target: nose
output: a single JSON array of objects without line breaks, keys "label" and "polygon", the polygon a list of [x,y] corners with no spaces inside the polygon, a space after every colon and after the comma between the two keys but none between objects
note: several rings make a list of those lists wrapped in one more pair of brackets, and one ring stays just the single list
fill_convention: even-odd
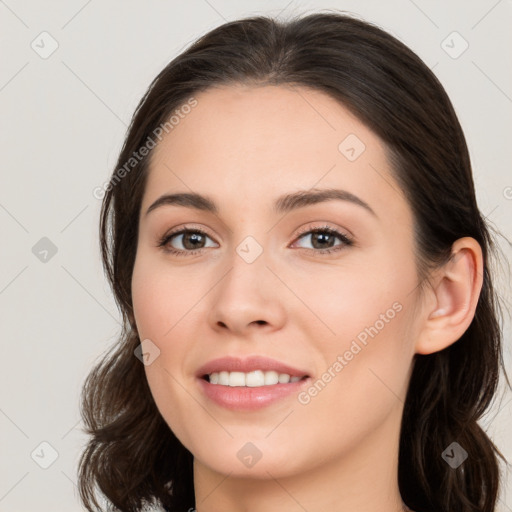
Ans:
[{"label": "nose", "polygon": [[212,304],[209,315],[209,322],[213,329],[222,332],[227,332],[239,336],[247,336],[257,332],[264,332],[269,333],[280,328],[284,325],[286,316],[284,303],[283,286],[272,271],[267,267],[268,259],[264,251],[255,261],[249,263],[235,252],[229,262],[229,268],[215,287],[211,296]]}]

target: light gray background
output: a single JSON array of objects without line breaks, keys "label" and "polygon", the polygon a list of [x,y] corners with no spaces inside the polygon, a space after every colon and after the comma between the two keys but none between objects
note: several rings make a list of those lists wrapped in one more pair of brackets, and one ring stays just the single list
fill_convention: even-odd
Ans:
[{"label": "light gray background", "polygon": [[[1,238],[0,297],[2,368],[0,375],[0,511],[81,511],[76,492],[76,463],[85,439],[79,418],[78,401],[81,384],[97,358],[115,340],[119,330],[118,313],[102,273],[97,235],[100,204],[92,190],[107,180],[115,162],[134,108],[149,84],[166,63],[200,35],[228,20],[259,13],[284,16],[329,8],[345,9],[376,23],[409,45],[437,74],[455,105],[470,147],[480,208],[492,223],[512,241],[512,182],[510,141],[512,121],[512,0],[453,1],[401,0],[385,1],[275,1],[193,0],[185,2],[160,1],[94,0],[52,1],[0,0],[0,48],[1,162],[0,217]],[[505,455],[512,461],[512,395],[508,392],[496,405],[482,424]],[[58,250],[43,263],[32,250],[43,236],[51,240]],[[498,511],[512,511],[511,473],[507,472]],[[39,54],[51,48],[51,38],[39,35],[46,30],[58,44],[57,50],[45,60]],[[505,331],[507,366],[511,367],[510,320]],[[46,470],[38,465],[52,462],[52,449],[39,443],[48,442],[59,455]],[[451,33],[456,30],[470,46],[457,58],[464,41]],[[509,288],[510,275],[504,272],[502,289]],[[501,244],[510,262],[511,246],[505,242]]]}]

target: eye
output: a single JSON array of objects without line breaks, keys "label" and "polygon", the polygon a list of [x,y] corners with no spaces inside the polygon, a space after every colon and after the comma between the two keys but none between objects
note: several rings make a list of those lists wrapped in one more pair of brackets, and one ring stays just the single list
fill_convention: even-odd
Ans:
[{"label": "eye", "polygon": [[[353,240],[348,236],[335,229],[328,226],[324,226],[311,229],[309,227],[302,231],[297,241],[308,240],[312,246],[312,248],[306,247],[301,247],[307,250],[322,254],[343,250],[347,246],[353,245]],[[335,243],[337,239],[340,243]]]},{"label": "eye", "polygon": [[[188,255],[195,254],[204,248],[215,246],[215,242],[213,245],[206,245],[207,239],[212,240],[205,231],[196,228],[192,229],[188,228],[184,228],[180,230],[168,233],[162,237],[158,243],[158,247],[162,247],[166,252],[179,255],[185,254]],[[177,243],[178,247],[173,246]]]},{"label": "eye", "polygon": [[[218,246],[204,230],[197,228],[186,227],[166,234],[159,240],[157,246],[161,248],[167,253],[179,256],[188,256],[200,253],[202,249]],[[325,254],[343,250],[346,246],[350,246],[354,244],[353,240],[347,235],[329,226],[324,226],[313,228],[309,226],[300,232],[298,237],[294,243],[309,239],[312,248],[298,246],[304,250],[312,252],[316,254]],[[208,240],[213,243],[208,244]]]}]

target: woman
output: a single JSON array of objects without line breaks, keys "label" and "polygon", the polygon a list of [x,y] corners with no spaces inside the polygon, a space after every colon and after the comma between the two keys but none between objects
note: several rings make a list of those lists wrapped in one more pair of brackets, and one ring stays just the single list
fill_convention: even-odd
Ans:
[{"label": "woman", "polygon": [[502,360],[498,305],[488,267],[493,241],[476,203],[470,162],[464,136],[447,94],[426,65],[402,43],[375,26],[336,12],[303,16],[285,23],[260,16],[228,23],[208,33],[170,63],[154,80],[136,111],[104,199],[100,230],[104,265],[125,322],[119,342],[89,376],[83,391],[83,416],[91,438],[80,462],[80,492],[88,511],[95,508],[94,486],[119,510],[136,511],[151,503],[173,511],[341,510],[345,512],[450,511],[495,511],[499,487],[499,452],[477,422],[494,397]]}]

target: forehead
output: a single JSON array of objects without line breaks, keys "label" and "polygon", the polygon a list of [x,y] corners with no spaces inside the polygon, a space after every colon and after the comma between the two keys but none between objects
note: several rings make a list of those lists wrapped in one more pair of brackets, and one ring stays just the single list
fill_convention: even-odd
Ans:
[{"label": "forehead", "polygon": [[245,86],[238,85],[208,89],[195,96],[197,103],[163,138],[153,151],[143,208],[163,193],[195,191],[219,198],[239,200],[239,206],[246,207],[248,201],[270,201],[283,193],[314,188],[342,188],[364,199],[378,212],[387,210],[392,216],[403,215],[408,206],[398,185],[393,178],[383,142],[344,106],[323,92],[295,86]]},{"label": "forehead", "polygon": [[[159,154],[172,151],[176,153],[184,140],[190,145],[215,151],[217,156],[229,161],[235,150],[238,158],[242,153],[255,159],[278,161],[285,154],[287,161],[295,154],[297,160],[319,152],[337,156],[339,144],[347,134],[355,134],[367,147],[380,145],[379,139],[342,105],[322,92],[295,86],[250,86],[234,85],[209,89],[196,96],[197,105],[181,118],[155,149],[155,159]],[[203,155],[189,154],[189,158],[199,158]]]}]

